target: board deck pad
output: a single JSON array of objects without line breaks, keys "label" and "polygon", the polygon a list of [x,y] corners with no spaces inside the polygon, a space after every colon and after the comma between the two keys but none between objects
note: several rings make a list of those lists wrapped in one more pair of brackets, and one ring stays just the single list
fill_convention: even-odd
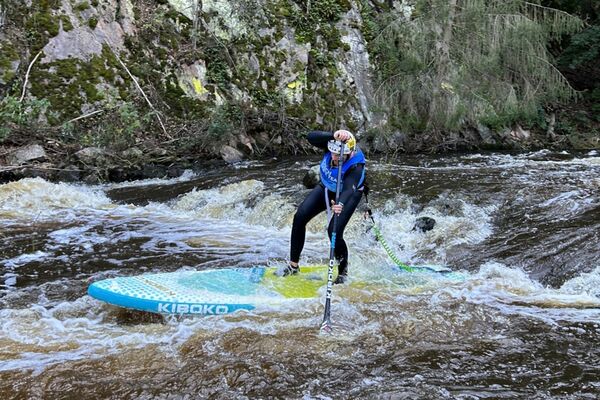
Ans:
[{"label": "board deck pad", "polygon": [[87,290],[91,297],[117,306],[163,314],[182,314],[203,315],[226,314],[240,310],[251,310],[261,305],[269,306],[276,305],[291,299],[307,299],[316,298],[320,289],[327,284],[327,265],[301,266],[301,273],[285,277],[277,276],[277,267],[227,268],[223,269],[199,271],[183,271],[112,278],[92,283]]}]

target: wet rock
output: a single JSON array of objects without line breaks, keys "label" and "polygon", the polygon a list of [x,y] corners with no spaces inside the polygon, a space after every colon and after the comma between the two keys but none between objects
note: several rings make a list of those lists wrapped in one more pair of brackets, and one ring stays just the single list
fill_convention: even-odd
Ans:
[{"label": "wet rock", "polygon": [[263,148],[270,144],[271,138],[267,132],[266,131],[262,131],[255,135],[255,139],[257,143],[257,145]]},{"label": "wet rock", "polygon": [[157,157],[162,157],[167,156],[169,152],[165,149],[160,147],[156,147],[148,151],[149,155]]},{"label": "wet rock", "polygon": [[121,182],[133,180],[138,180],[143,179],[142,170],[138,169],[116,168],[108,169],[108,180],[112,182]]},{"label": "wet rock", "polygon": [[31,161],[41,160],[46,158],[46,153],[44,149],[41,145],[35,144],[22,147],[10,154],[7,160],[9,165],[21,165]]},{"label": "wet rock", "polygon": [[388,145],[387,142],[383,136],[377,135],[373,141],[372,146],[372,150],[378,153],[382,153],[386,150]]},{"label": "wet rock", "polygon": [[128,149],[121,152],[120,155],[123,158],[131,162],[137,162],[143,159],[144,155],[143,151],[136,147],[133,147]]},{"label": "wet rock", "polygon": [[433,229],[436,223],[435,219],[428,217],[420,217],[418,218],[417,218],[414,225],[412,229],[414,231],[425,232],[429,231]]},{"label": "wet rock", "polygon": [[90,185],[94,185],[102,183],[102,180],[99,174],[95,172],[93,172],[87,175],[83,178],[83,182]]},{"label": "wet rock", "polygon": [[167,169],[167,176],[170,178],[176,178],[181,176],[185,170],[179,166],[169,166]]},{"label": "wet rock", "polygon": [[253,145],[256,145],[256,141],[254,139],[243,133],[238,134],[238,141],[246,147],[248,148],[250,153],[254,153],[254,150]]},{"label": "wet rock", "polygon": [[372,150],[378,153],[387,153],[392,152],[397,150],[399,151],[405,149],[408,142],[408,138],[406,134],[399,131],[397,131],[388,136],[384,134],[378,134],[374,139],[372,145]]},{"label": "wet rock", "polygon": [[572,134],[568,135],[567,138],[572,147],[577,150],[590,150],[597,149],[600,145],[600,134],[593,132],[579,132]]},{"label": "wet rock", "polygon": [[526,141],[530,139],[531,135],[530,131],[526,130],[524,130],[521,126],[517,124],[514,128],[509,134],[511,138],[517,141]]},{"label": "wet rock", "polygon": [[71,165],[63,168],[57,173],[57,177],[59,181],[66,182],[79,182],[81,178],[81,170],[75,166]]},{"label": "wet rock", "polygon": [[48,181],[55,181],[58,170],[53,164],[49,163],[43,163],[32,166],[26,166],[21,169],[15,171],[19,179],[24,178],[41,178]]},{"label": "wet rock", "polygon": [[237,162],[242,161],[244,157],[243,153],[236,149],[230,146],[226,145],[221,148],[220,153],[221,156],[223,160],[229,163],[233,163]]},{"label": "wet rock", "polygon": [[308,170],[303,178],[303,184],[306,188],[311,189],[315,187],[320,182],[320,178],[319,165],[315,165],[317,166],[313,166],[310,170]]},{"label": "wet rock", "polygon": [[163,178],[167,175],[167,171],[166,167],[160,165],[148,164],[142,168],[142,175],[144,179]]},{"label": "wet rock", "polygon": [[110,156],[105,150],[100,148],[94,147],[89,147],[78,151],[75,155],[80,162],[87,165],[104,165],[108,163]]},{"label": "wet rock", "polygon": [[388,150],[393,149],[403,150],[408,140],[408,138],[406,134],[399,131],[395,131],[388,139],[388,146],[389,146]]},{"label": "wet rock", "polygon": [[484,125],[480,124],[478,124],[477,129],[479,136],[484,144],[494,146],[492,145],[497,145],[497,143],[494,137],[494,135],[490,128]]}]

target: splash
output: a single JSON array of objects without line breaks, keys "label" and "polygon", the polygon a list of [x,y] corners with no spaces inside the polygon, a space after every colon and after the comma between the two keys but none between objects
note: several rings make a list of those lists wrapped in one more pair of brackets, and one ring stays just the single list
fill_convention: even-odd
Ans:
[{"label": "splash", "polygon": [[594,296],[600,298],[600,265],[590,272],[582,274],[564,283],[560,289],[560,292],[571,295],[583,295]]},{"label": "splash", "polygon": [[51,220],[56,219],[58,213],[70,215],[82,210],[89,210],[108,209],[114,207],[102,190],[84,186],[62,183],[50,183],[41,178],[27,178],[14,182],[0,185],[0,219],[22,219]]},{"label": "splash", "polygon": [[173,206],[173,210],[191,212],[197,216],[213,218],[226,218],[233,215],[237,217],[241,215],[246,216],[249,210],[246,204],[257,197],[264,190],[264,183],[256,180],[248,180],[213,189],[203,190],[199,190],[195,189],[177,199]]},{"label": "splash", "polygon": [[[385,239],[400,258],[408,263],[413,262],[443,263],[445,259],[447,250],[456,246],[481,243],[492,234],[492,215],[498,209],[494,206],[481,207],[471,204],[461,199],[452,199],[452,210],[439,204],[447,205],[449,201],[443,196],[434,200],[419,212],[410,197],[403,195],[398,195],[395,199],[387,201],[382,210],[375,212],[375,218]],[[433,230],[424,233],[413,229],[416,219],[421,217],[429,217],[436,220],[436,224]],[[373,252],[366,250],[373,247],[379,249],[378,254],[384,254],[380,247],[373,239],[373,235],[366,235],[370,239],[361,243],[371,258]],[[365,227],[358,218],[350,230],[358,237]]]},{"label": "splash", "polygon": [[199,175],[192,170],[186,169],[179,177],[173,178],[156,178],[137,180],[123,182],[117,183],[110,183],[102,186],[103,189],[108,190],[120,189],[124,188],[135,187],[140,187],[156,185],[173,185],[179,183],[187,182],[197,178]]},{"label": "splash", "polygon": [[459,298],[471,303],[489,305],[494,307],[506,314],[517,314],[543,320],[550,324],[555,324],[559,321],[586,322],[591,318],[597,319],[600,315],[600,299],[597,295],[597,285],[600,281],[599,268],[589,274],[585,274],[569,281],[559,289],[547,288],[531,278],[525,271],[517,267],[509,267],[501,263],[491,261],[482,265],[479,272],[468,278],[463,286],[444,289],[443,292],[454,298]]}]

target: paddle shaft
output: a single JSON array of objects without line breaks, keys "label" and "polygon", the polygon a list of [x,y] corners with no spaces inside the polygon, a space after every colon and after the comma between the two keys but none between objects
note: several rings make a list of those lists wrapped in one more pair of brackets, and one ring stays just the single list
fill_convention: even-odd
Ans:
[{"label": "paddle shaft", "polygon": [[[335,247],[337,231],[338,214],[334,212],[333,215],[333,227],[330,248],[330,252],[327,277],[328,278],[326,293],[324,316],[321,326],[321,330],[327,329],[331,330],[330,312],[333,281],[333,274],[335,254]],[[345,143],[342,142],[340,150],[340,156],[338,160],[338,169],[336,187],[335,205],[337,203],[338,205],[341,185],[343,162]]]}]

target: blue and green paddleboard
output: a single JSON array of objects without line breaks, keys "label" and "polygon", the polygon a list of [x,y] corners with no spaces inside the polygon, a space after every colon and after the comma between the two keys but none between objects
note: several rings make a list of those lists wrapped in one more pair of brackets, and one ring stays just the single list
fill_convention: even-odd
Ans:
[{"label": "blue and green paddleboard", "polygon": [[96,299],[121,307],[163,314],[182,314],[203,315],[226,314],[239,310],[251,310],[259,306],[276,305],[290,299],[305,299],[317,297],[319,289],[327,284],[327,266],[303,266],[300,274],[282,278],[276,275],[277,267],[234,268],[200,271],[185,271],[112,278],[92,283],[88,289],[88,294]]}]

